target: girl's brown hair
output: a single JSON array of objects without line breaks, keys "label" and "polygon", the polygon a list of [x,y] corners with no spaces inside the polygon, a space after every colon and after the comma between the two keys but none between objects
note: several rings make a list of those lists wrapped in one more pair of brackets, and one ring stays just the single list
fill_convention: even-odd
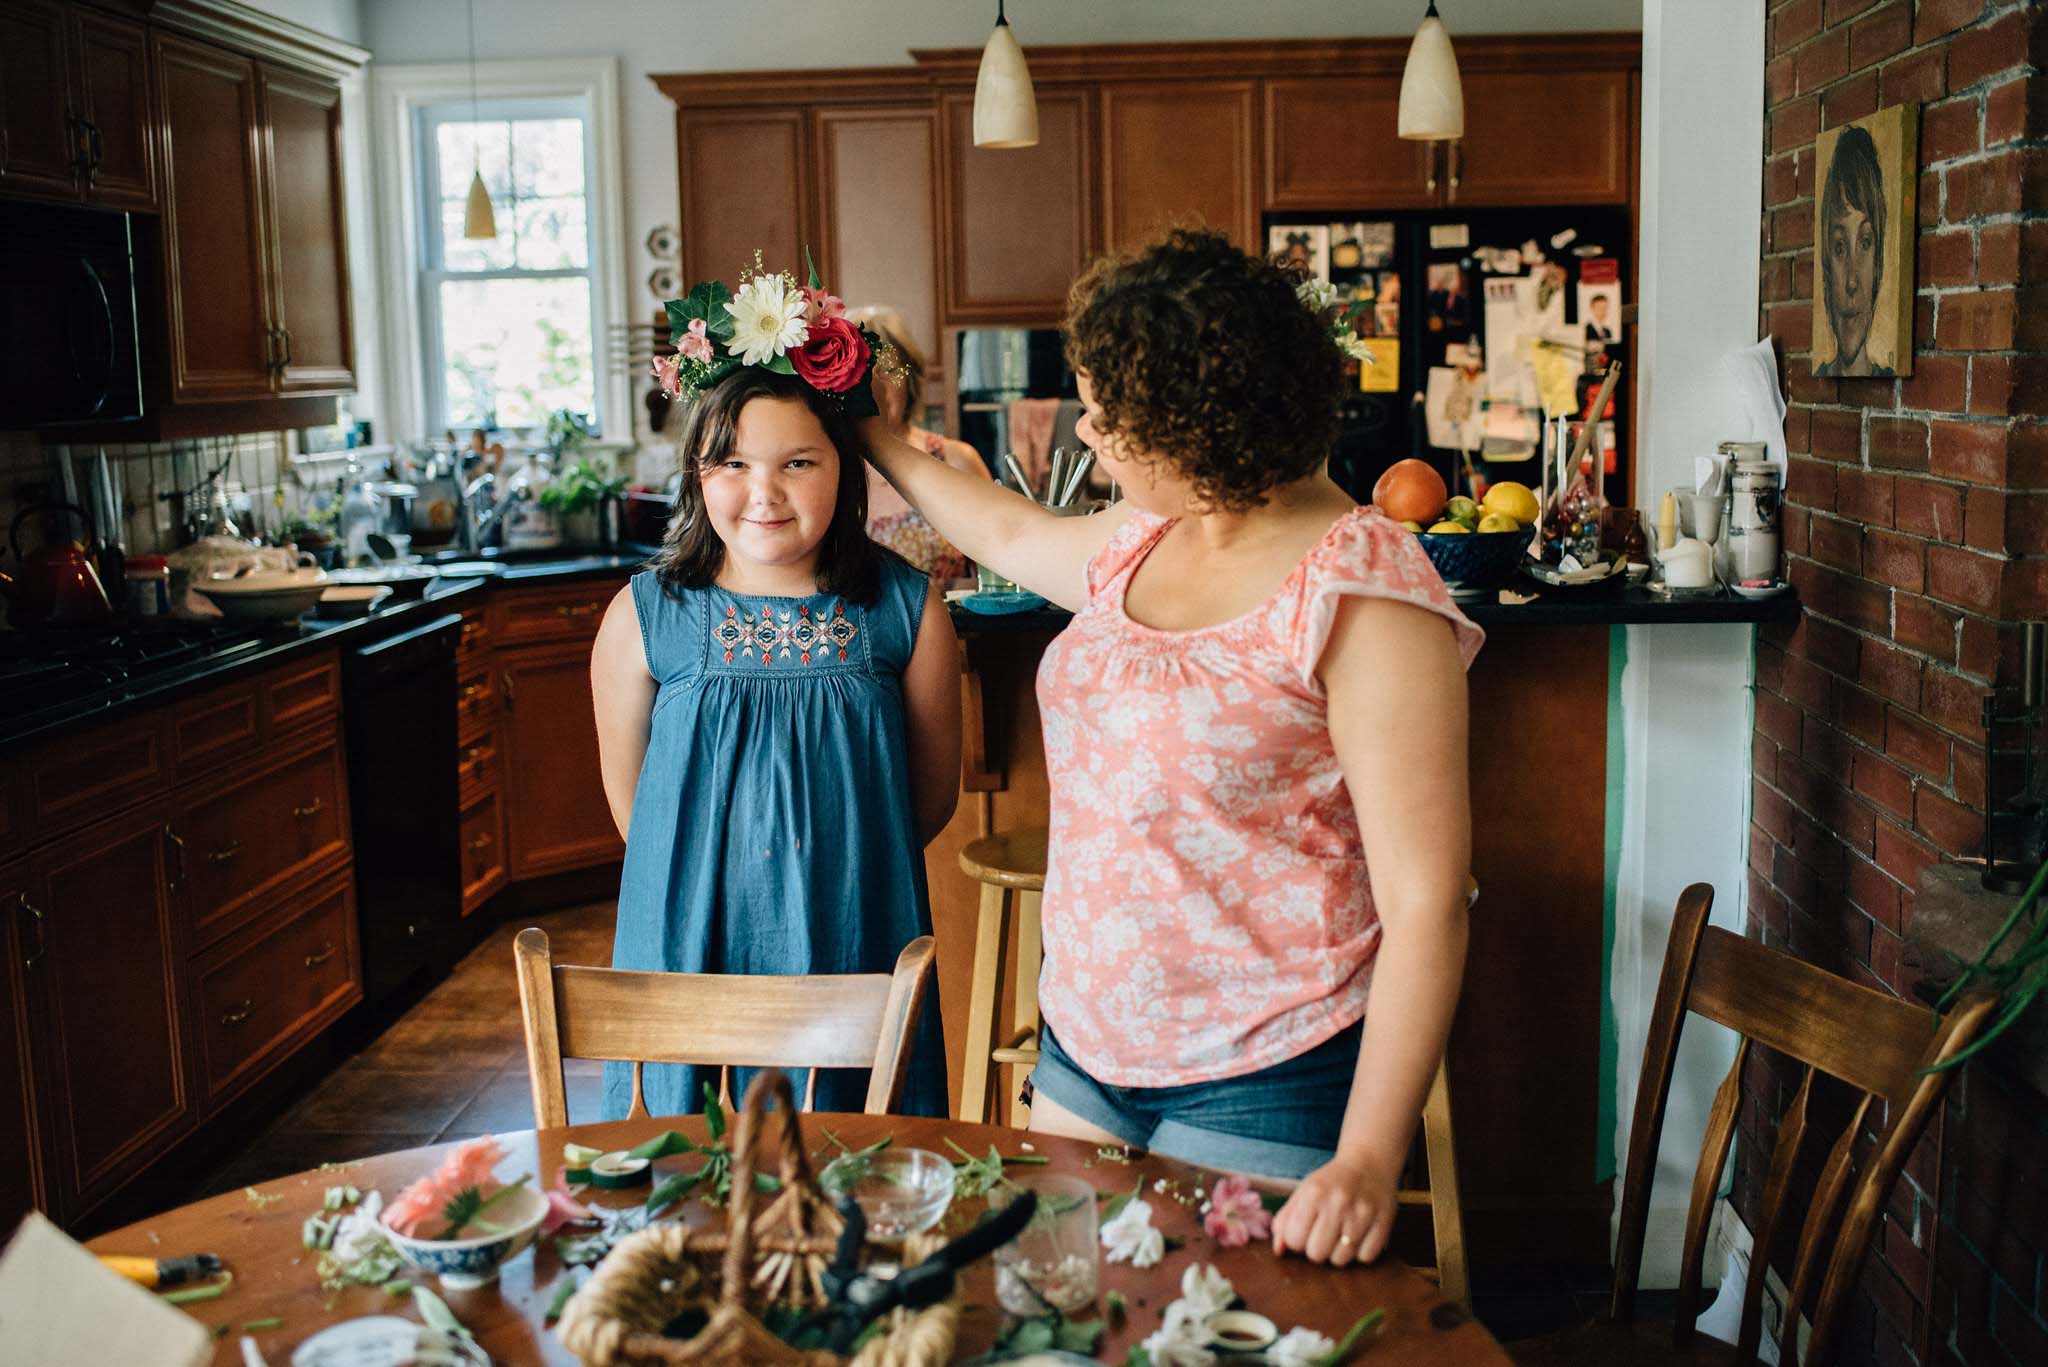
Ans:
[{"label": "girl's brown hair", "polygon": [[832,518],[819,548],[817,591],[871,605],[879,595],[882,550],[867,537],[866,443],[840,406],[795,377],[744,366],[704,392],[691,407],[678,450],[682,475],[677,504],[653,566],[664,587],[672,592],[710,587],[724,562],[726,548],[708,521],[702,493],[702,471],[731,457],[741,412],[754,399],[794,400],[806,404],[839,457],[837,496]]}]

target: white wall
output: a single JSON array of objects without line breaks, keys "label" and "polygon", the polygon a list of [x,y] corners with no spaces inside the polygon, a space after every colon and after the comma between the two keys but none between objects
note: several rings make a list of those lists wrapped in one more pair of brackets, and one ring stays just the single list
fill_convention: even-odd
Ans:
[{"label": "white wall", "polygon": [[[480,60],[606,55],[621,59],[626,238],[634,253],[628,278],[639,281],[652,263],[638,249],[651,227],[678,220],[674,107],[647,79],[650,73],[826,67],[909,65],[909,49],[980,47],[994,20],[992,0],[580,0],[475,0],[477,54]],[[1025,45],[1411,34],[1425,7],[1421,0],[1016,0],[1007,6],[1010,22]],[[463,0],[361,0],[365,43],[377,63],[402,64],[465,60],[470,52]],[[1439,0],[1439,9],[1454,37],[1459,33],[1632,30],[1640,25],[1640,0]],[[274,0],[300,8],[345,5],[348,0]]]},{"label": "white wall", "polygon": [[[1720,358],[1757,338],[1762,198],[1764,0],[1644,0],[1643,158],[1639,336],[1642,501],[1654,510],[1656,493],[1691,480],[1692,458],[1748,433]],[[1693,881],[1715,885],[1715,922],[1740,930],[1746,882],[1753,627],[1629,627],[1622,695],[1626,772],[1611,987],[1618,1029],[1617,1158],[1624,1162],[1647,1026],[1677,895]],[[1685,1208],[1711,1095],[1733,1056],[1731,1035],[1695,1022],[1684,1040],[1665,1124],[1642,1285],[1674,1286]]]},{"label": "white wall", "polygon": [[245,0],[249,7],[307,28],[315,32],[353,44],[362,45],[364,38],[364,0]]}]

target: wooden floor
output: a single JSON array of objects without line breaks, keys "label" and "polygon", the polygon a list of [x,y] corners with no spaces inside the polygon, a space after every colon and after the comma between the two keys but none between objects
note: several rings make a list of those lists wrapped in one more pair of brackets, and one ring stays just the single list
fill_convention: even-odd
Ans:
[{"label": "wooden floor", "polygon": [[[318,1166],[408,1147],[533,1126],[523,1045],[511,940],[527,924],[546,929],[558,962],[610,964],[616,906],[606,902],[543,915],[528,915],[501,925],[439,984],[365,1049],[337,1069],[190,1194],[193,1199]],[[571,1060],[564,1062],[570,1112],[573,1120],[596,1120],[602,1064]]]}]

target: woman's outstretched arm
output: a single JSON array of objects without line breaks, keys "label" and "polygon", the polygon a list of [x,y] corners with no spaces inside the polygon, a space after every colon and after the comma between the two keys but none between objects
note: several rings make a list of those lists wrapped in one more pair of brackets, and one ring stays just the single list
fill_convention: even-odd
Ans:
[{"label": "woman's outstretched arm", "polygon": [[1332,742],[1356,808],[1382,937],[1375,961],[1361,1047],[1335,1159],[1304,1180],[1274,1221],[1274,1248],[1340,1264],[1377,1258],[1392,1226],[1395,1190],[1429,1086],[1441,1060],[1462,982],[1468,931],[1466,903],[1470,858],[1466,680],[1453,633],[1442,616],[1402,602],[1352,597],[1343,601],[1318,672],[1325,685]]},{"label": "woman's outstretched arm", "polygon": [[913,652],[902,679],[910,775],[921,844],[928,844],[950,822],[958,801],[961,771],[961,698],[957,639],[937,581],[929,588]]},{"label": "woman's outstretched arm", "polygon": [[593,648],[591,672],[602,781],[609,808],[621,838],[627,838],[637,784],[645,757],[657,687],[647,664],[630,585],[620,590],[607,609]]},{"label": "woman's outstretched arm", "polygon": [[974,561],[1065,608],[1077,611],[1087,602],[1085,567],[1129,513],[1124,504],[1087,517],[1056,517],[1030,499],[982,477],[959,469],[895,438],[881,418],[867,418],[860,425],[874,464],[897,491],[951,543]]}]

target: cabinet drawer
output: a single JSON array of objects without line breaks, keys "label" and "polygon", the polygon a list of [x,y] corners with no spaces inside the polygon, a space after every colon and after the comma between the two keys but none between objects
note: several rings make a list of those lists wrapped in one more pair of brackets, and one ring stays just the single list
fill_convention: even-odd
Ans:
[{"label": "cabinet drawer", "polygon": [[459,737],[465,741],[492,727],[498,718],[499,698],[496,674],[487,659],[473,669],[464,666],[457,685],[456,702]]},{"label": "cabinet drawer", "polygon": [[173,706],[170,710],[169,741],[174,778],[181,782],[256,752],[262,743],[257,681],[250,680],[215,689]]},{"label": "cabinet drawer", "polygon": [[464,808],[460,824],[463,914],[468,915],[506,883],[506,866],[503,815],[498,792],[493,789]]},{"label": "cabinet drawer", "polygon": [[620,588],[617,580],[595,580],[554,588],[503,592],[494,606],[493,642],[500,646],[546,641],[593,637],[606,606]]},{"label": "cabinet drawer", "polygon": [[21,786],[18,769],[9,763],[0,762],[0,859],[8,858],[26,846],[24,818],[19,808],[21,797]]},{"label": "cabinet drawer", "polygon": [[489,613],[485,607],[480,606],[464,610],[457,647],[458,668],[465,668],[484,661],[491,642]]},{"label": "cabinet drawer", "polygon": [[160,714],[98,729],[33,754],[23,762],[26,822],[42,841],[165,790],[170,777]]},{"label": "cabinet drawer", "polygon": [[205,1088],[209,1105],[215,1105],[248,1085],[299,1043],[361,999],[359,958],[351,887],[344,874],[294,900],[265,926],[255,927],[201,962],[197,993]]},{"label": "cabinet drawer", "polygon": [[464,741],[458,748],[458,773],[461,803],[466,807],[483,794],[485,788],[496,788],[499,772],[499,751],[496,731],[486,730],[474,739]]},{"label": "cabinet drawer", "polygon": [[331,654],[305,664],[270,675],[262,683],[265,716],[270,736],[275,737],[306,722],[332,714],[338,709],[339,689],[339,661]]},{"label": "cabinet drawer", "polygon": [[245,918],[256,900],[314,862],[346,848],[345,788],[339,750],[330,743],[286,758],[258,772],[208,789],[181,803],[184,813],[174,819],[174,828],[184,841],[182,875],[197,940],[209,943]]}]

